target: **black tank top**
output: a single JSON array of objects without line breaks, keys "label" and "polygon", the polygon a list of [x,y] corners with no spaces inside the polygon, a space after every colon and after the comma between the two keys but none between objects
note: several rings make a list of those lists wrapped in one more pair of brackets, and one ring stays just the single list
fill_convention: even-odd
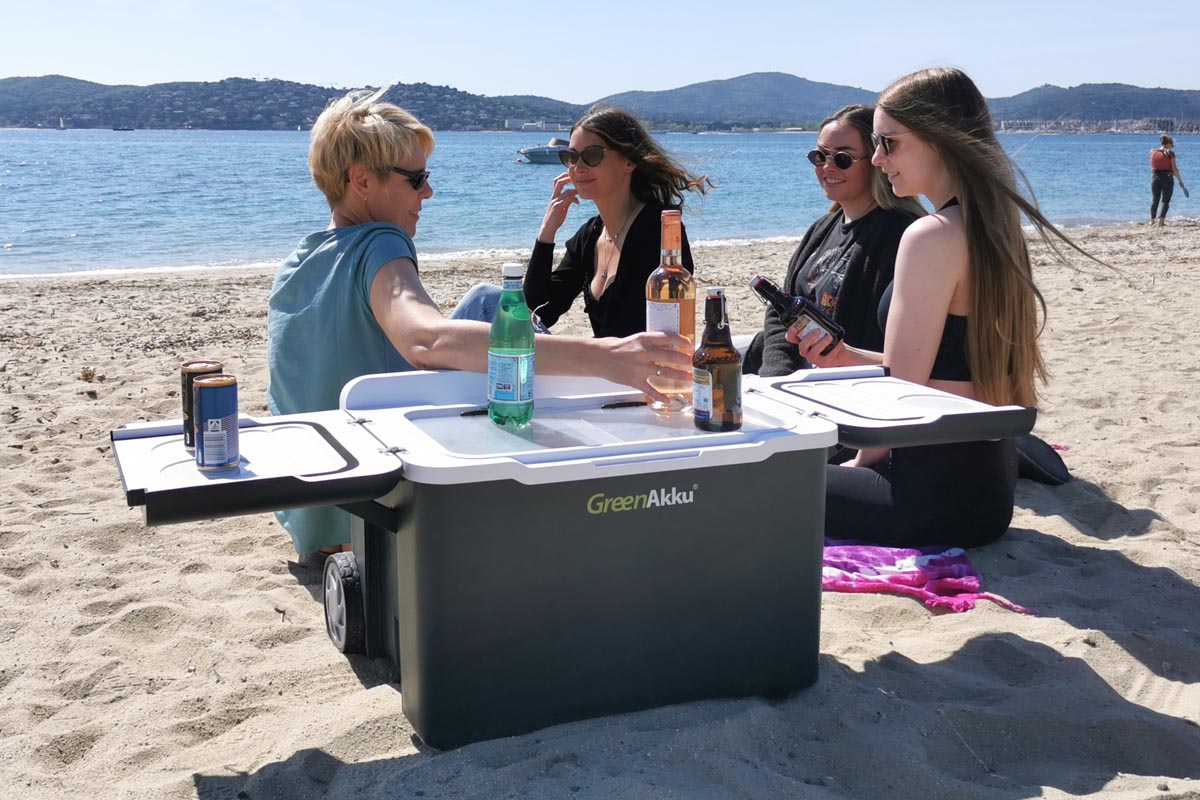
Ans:
[{"label": "black tank top", "polygon": [[[972,375],[967,355],[967,340],[968,316],[947,314],[944,328],[930,376],[930,380],[972,381]],[[878,324],[886,333],[886,324],[894,287],[894,281],[888,285],[881,298],[877,314]],[[953,198],[939,209],[939,211],[959,204],[957,198]]]}]

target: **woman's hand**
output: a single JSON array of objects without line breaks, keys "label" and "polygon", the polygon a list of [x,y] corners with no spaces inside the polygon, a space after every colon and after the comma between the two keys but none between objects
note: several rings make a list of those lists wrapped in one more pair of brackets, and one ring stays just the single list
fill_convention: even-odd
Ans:
[{"label": "woman's hand", "polygon": [[570,206],[579,202],[576,189],[568,187],[571,182],[570,172],[559,175],[554,181],[552,194],[537,237],[538,241],[546,243],[553,243],[558,230],[564,222]]},{"label": "woman's hand", "polygon": [[649,383],[652,378],[672,377],[690,384],[693,378],[692,364],[693,350],[692,343],[680,335],[660,332],[646,332],[623,338],[600,339],[595,341],[605,344],[603,364],[597,364],[596,374],[609,380],[638,389],[654,400],[664,402],[669,400]]},{"label": "woman's hand", "polygon": [[833,337],[814,325],[812,330],[804,335],[799,323],[788,330],[786,334],[787,340],[797,345],[801,355],[811,364],[817,367],[829,367],[877,365],[882,363],[882,355],[871,351],[867,351],[847,346],[844,342],[839,342],[829,353],[822,355],[823,351],[833,342]]}]

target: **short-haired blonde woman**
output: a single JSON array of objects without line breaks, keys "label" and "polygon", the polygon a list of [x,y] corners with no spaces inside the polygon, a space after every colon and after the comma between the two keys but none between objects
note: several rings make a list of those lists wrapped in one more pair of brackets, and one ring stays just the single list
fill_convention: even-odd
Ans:
[{"label": "short-haired blonde woman", "polygon": [[[421,284],[414,239],[424,202],[434,195],[426,162],[435,147],[432,132],[408,112],[379,98],[381,93],[353,92],[332,103],[319,117],[311,133],[309,164],[314,182],[326,197],[332,213],[331,226],[304,238],[278,269],[269,302],[268,325],[269,406],[272,414],[288,414],[336,408],[342,386],[355,377],[373,373],[444,368],[486,372],[488,324],[445,318]],[[596,375],[658,396],[648,381],[660,369],[673,369],[691,375],[691,349],[683,338],[658,332],[622,338],[538,337],[537,368],[540,373]],[[331,507],[278,513],[300,554],[337,548],[349,541],[349,515]]]},{"label": "short-haired blonde woman", "polygon": [[[1023,212],[1048,242],[1050,234],[1067,241],[1017,189],[1015,169],[997,141],[985,100],[969,77],[957,69],[935,68],[902,77],[882,92],[874,109],[873,163],[882,169],[898,197],[925,196],[937,211],[910,224],[900,240],[893,283],[880,301],[879,318],[884,331],[883,353],[840,345],[825,357],[826,336],[809,335],[799,340],[800,352],[818,366],[884,363],[896,377],[992,404],[1035,405],[1035,380],[1047,377],[1038,345],[1040,294],[1034,283],[1021,218]],[[826,535],[836,538],[856,539],[897,546],[987,544],[1004,534],[1011,519],[1017,466],[1014,442],[1004,440],[862,452],[847,466],[828,468]]]},{"label": "short-haired blonde woman", "polygon": [[[1150,212],[1150,225],[1164,226],[1174,189],[1174,180],[1178,180],[1186,195],[1187,190],[1178,170],[1176,154],[1173,149],[1174,144],[1172,136],[1164,134],[1160,136],[1160,147],[1151,150],[1150,154],[1152,202]],[[1161,198],[1161,211],[1158,210]]]}]

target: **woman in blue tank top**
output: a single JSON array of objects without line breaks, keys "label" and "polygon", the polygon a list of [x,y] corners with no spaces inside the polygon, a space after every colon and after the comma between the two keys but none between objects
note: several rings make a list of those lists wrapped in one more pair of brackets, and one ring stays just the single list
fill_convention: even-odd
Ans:
[{"label": "woman in blue tank top", "polygon": [[[434,148],[433,132],[405,110],[382,100],[383,91],[355,91],[331,103],[313,125],[308,161],[313,180],[328,202],[332,218],[328,227],[305,238],[277,270],[268,315],[269,406],[273,414],[290,414],[336,408],[340,391],[346,382],[364,374],[422,369],[453,369],[486,372],[489,326],[483,322],[444,317],[421,283],[414,240],[425,202],[433,196],[427,161]],[[637,388],[657,400],[663,397],[648,382],[669,370],[691,376],[691,345],[681,336],[662,333],[641,333],[622,338],[538,337],[536,369],[539,374],[594,375]],[[299,555],[336,551],[349,541],[349,514],[334,508],[307,508],[278,513]]]},{"label": "woman in blue tank top", "polygon": [[[937,211],[910,224],[900,240],[893,283],[881,301],[880,320],[886,323],[882,353],[839,344],[827,357],[819,354],[829,344],[824,334],[790,335],[803,356],[818,366],[884,364],[899,378],[991,404],[1032,406],[1036,403],[1035,380],[1046,380],[1046,371],[1038,346],[1038,307],[1046,308],[1034,281],[1020,215],[1024,213],[1048,243],[1052,235],[1078,249],[1018,192],[1012,164],[998,143],[984,98],[969,77],[957,69],[933,68],[901,78],[882,92],[874,112],[873,158],[899,197],[925,196]],[[899,546],[988,544],[1004,533],[1011,519],[1018,460],[1012,440],[862,451],[848,465],[828,467],[826,536]]]}]

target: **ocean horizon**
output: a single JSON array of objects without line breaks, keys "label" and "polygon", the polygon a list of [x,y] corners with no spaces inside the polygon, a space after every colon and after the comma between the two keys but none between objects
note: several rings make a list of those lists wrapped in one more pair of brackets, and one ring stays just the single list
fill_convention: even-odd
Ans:
[{"label": "ocean horizon", "polygon": [[[133,271],[274,267],[303,236],[328,226],[329,210],[307,173],[308,132],[164,130],[145,131],[0,129],[0,275],[121,274]],[[415,239],[423,262],[467,257],[500,261],[525,256],[532,246],[559,166],[519,163],[518,148],[546,143],[549,132],[438,132],[429,165],[435,195],[426,203]],[[698,247],[768,239],[796,240],[829,206],[804,155],[815,145],[816,132],[721,133],[693,135],[662,134],[658,140],[693,173],[710,175],[719,186],[703,198],[689,193],[684,218],[690,240]],[[1001,133],[1000,140],[1030,182],[1043,213],[1065,228],[1140,222],[1149,216],[1148,151],[1159,143],[1154,134],[1072,134]],[[572,209],[557,239],[560,246],[595,209],[589,202]],[[1198,216],[1178,189],[1172,202],[1171,218]],[[1190,140],[1181,136],[1180,170],[1188,178]]]}]

